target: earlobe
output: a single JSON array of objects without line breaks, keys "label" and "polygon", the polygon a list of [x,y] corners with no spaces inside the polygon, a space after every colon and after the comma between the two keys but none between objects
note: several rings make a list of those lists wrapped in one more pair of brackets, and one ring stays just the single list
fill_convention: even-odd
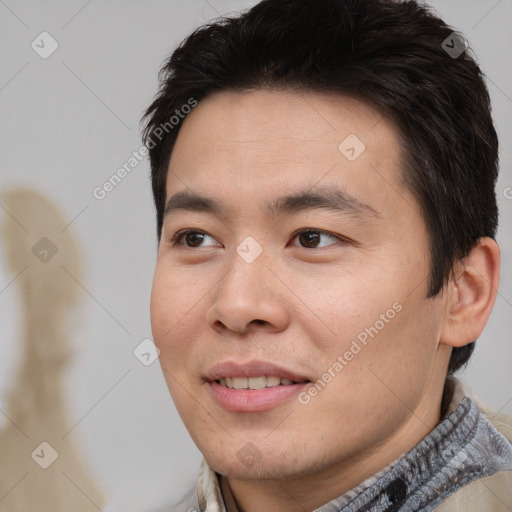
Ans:
[{"label": "earlobe", "polygon": [[476,340],[481,334],[487,322],[495,302],[499,285],[500,275],[500,248],[492,238],[485,237],[480,240],[467,257],[456,266],[455,275],[449,285],[451,289],[448,297],[446,315],[439,343],[455,347],[461,347]]}]

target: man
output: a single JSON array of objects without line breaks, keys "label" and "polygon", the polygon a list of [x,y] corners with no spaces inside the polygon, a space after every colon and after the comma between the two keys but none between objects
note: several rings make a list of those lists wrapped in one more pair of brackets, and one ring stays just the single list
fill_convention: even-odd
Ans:
[{"label": "man", "polygon": [[453,373],[466,363],[494,305],[499,281],[500,253],[494,238],[497,224],[496,192],[498,146],[485,83],[462,38],[422,5],[391,0],[264,0],[239,17],[221,20],[196,30],[172,55],[161,72],[161,91],[146,113],[145,139],[150,155],[160,245],[151,301],[152,327],[166,381],[185,426],[204,457],[197,486],[178,510],[259,512],[278,511],[511,511],[512,446],[463,390]]}]

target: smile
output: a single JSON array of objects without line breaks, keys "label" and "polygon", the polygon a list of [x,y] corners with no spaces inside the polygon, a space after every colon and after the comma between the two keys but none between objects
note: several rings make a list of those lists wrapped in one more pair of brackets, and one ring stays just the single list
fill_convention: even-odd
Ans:
[{"label": "smile", "polygon": [[230,377],[222,378],[216,381],[219,385],[232,389],[247,389],[256,390],[273,387],[290,385],[299,383],[286,378],[282,378],[277,376],[269,376],[245,377]]}]

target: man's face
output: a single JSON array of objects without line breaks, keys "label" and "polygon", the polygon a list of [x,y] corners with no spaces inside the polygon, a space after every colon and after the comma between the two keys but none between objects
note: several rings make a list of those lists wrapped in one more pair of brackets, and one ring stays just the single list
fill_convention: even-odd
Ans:
[{"label": "man's face", "polygon": [[[236,479],[286,478],[329,470],[359,458],[366,461],[370,475],[385,455],[423,437],[438,421],[439,402],[450,350],[438,342],[445,317],[445,298],[426,299],[430,265],[426,227],[415,198],[400,183],[399,141],[394,127],[367,105],[349,98],[261,90],[251,93],[221,92],[202,101],[185,120],[172,153],[167,180],[167,201],[180,192],[190,199],[170,202],[165,216],[151,300],[152,327],[166,381],[184,423],[211,468]],[[198,200],[202,196],[218,203],[219,210],[214,213]],[[174,235],[188,229],[194,231],[177,239]],[[285,197],[309,195],[294,201]]]}]

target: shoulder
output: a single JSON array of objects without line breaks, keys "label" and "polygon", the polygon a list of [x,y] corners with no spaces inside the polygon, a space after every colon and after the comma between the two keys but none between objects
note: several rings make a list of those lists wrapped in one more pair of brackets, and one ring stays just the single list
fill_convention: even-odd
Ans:
[{"label": "shoulder", "polygon": [[475,480],[463,487],[448,498],[440,505],[434,509],[434,512],[510,512],[512,509],[512,471],[502,471],[488,477]]},{"label": "shoulder", "polygon": [[[474,480],[464,486],[447,498],[444,502],[434,509],[434,512],[480,512],[484,510],[488,512],[510,512],[512,508],[512,466],[509,462],[509,469],[498,471],[492,475]],[[512,439],[512,417],[504,414],[497,414],[483,406],[481,402],[473,397],[479,409],[493,427],[491,432],[502,440],[501,446],[507,446],[509,455],[511,451]]]},{"label": "shoulder", "polygon": [[197,492],[195,487],[187,492],[179,502],[171,506],[166,512],[201,512],[201,508],[199,506]]}]

